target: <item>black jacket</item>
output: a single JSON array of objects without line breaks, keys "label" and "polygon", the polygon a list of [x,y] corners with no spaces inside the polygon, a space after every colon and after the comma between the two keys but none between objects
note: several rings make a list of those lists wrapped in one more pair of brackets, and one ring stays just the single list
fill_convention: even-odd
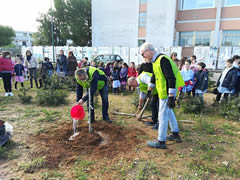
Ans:
[{"label": "black jacket", "polygon": [[[230,91],[234,89],[236,87],[237,81],[237,70],[238,72],[237,68],[233,67],[233,68],[229,70],[224,79],[222,85],[222,87],[228,88]],[[222,72],[217,82],[217,86],[221,85],[220,84],[220,81],[222,74]]]},{"label": "black jacket", "polygon": [[240,68],[238,68],[237,71],[237,77],[236,90],[238,93],[240,90]]},{"label": "black jacket", "polygon": [[139,72],[137,73],[141,74],[143,71],[146,72],[153,73],[153,66],[151,62],[145,62],[141,64],[139,68]]},{"label": "black jacket", "polygon": [[207,89],[208,89],[208,71],[204,69],[204,70],[197,71],[195,74],[196,81],[195,88],[196,89],[198,89],[203,91]]}]

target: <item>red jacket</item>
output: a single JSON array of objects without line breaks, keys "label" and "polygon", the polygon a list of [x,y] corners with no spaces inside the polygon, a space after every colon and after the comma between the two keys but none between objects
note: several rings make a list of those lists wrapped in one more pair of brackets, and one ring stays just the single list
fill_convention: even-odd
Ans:
[{"label": "red jacket", "polygon": [[129,69],[128,67],[128,77],[137,77],[137,72],[135,68],[130,67]]},{"label": "red jacket", "polygon": [[2,57],[0,57],[0,72],[7,71],[11,71],[12,73],[12,71],[14,67],[14,66],[11,59],[7,59]]}]

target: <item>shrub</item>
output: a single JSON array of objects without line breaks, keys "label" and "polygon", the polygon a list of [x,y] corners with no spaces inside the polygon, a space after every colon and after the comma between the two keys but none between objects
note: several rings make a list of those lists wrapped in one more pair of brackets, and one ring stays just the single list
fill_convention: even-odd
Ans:
[{"label": "shrub", "polygon": [[232,99],[227,102],[223,102],[220,106],[220,112],[219,110],[220,115],[224,117],[225,118],[236,121],[240,121],[240,98],[234,98],[236,99]]},{"label": "shrub", "polygon": [[26,104],[27,104],[31,103],[32,97],[33,96],[27,96],[27,92],[31,89],[30,88],[26,89],[27,88],[21,88],[19,93],[18,96],[21,102],[21,103]]},{"label": "shrub", "polygon": [[58,106],[66,103],[66,98],[68,95],[66,91],[57,89],[55,90],[49,89],[51,90],[38,90],[37,93],[36,99],[38,104],[44,106]]},{"label": "shrub", "polygon": [[196,97],[195,98],[191,96],[186,96],[181,102],[181,106],[183,110],[184,113],[199,113],[204,111],[205,110],[205,106],[201,99]]}]

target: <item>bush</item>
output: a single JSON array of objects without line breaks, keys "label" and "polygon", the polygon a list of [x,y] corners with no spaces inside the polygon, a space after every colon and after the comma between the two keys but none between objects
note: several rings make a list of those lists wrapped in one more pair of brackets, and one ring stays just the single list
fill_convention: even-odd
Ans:
[{"label": "bush", "polygon": [[21,102],[21,103],[26,104],[32,103],[31,102],[32,96],[28,96],[26,95],[27,93],[30,89],[31,88],[25,89],[27,88],[21,88],[19,93],[18,96]]},{"label": "bush", "polygon": [[55,90],[49,89],[51,90],[38,90],[37,93],[36,99],[38,104],[44,106],[58,106],[66,103],[66,98],[68,95],[66,91],[57,89]]},{"label": "bush", "polygon": [[236,98],[234,99],[233,99],[227,102],[223,102],[220,106],[220,111],[219,111],[221,116],[223,116],[225,118],[236,121],[240,121],[240,98]]},{"label": "bush", "polygon": [[191,96],[186,96],[181,102],[181,106],[183,110],[184,113],[199,113],[204,111],[205,110],[205,106],[201,99],[196,97],[195,98]]}]

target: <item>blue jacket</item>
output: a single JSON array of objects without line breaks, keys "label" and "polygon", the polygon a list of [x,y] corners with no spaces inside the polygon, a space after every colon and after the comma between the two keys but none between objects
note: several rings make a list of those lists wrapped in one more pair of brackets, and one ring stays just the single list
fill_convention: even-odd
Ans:
[{"label": "blue jacket", "polygon": [[[237,75],[238,69],[234,67],[230,70],[229,70],[224,79],[222,85],[222,87],[229,88],[227,89],[231,91],[236,87],[237,81]],[[220,84],[220,81],[222,74],[221,74],[217,82],[217,86],[221,85]]]},{"label": "blue jacket", "polygon": [[16,76],[23,76],[24,66],[21,64],[16,64],[14,67],[14,71],[16,74]]},{"label": "blue jacket", "polygon": [[201,70],[196,72],[194,77],[196,78],[195,89],[199,89],[199,90],[203,91],[207,89],[208,89],[208,71],[204,69],[205,70]]}]

